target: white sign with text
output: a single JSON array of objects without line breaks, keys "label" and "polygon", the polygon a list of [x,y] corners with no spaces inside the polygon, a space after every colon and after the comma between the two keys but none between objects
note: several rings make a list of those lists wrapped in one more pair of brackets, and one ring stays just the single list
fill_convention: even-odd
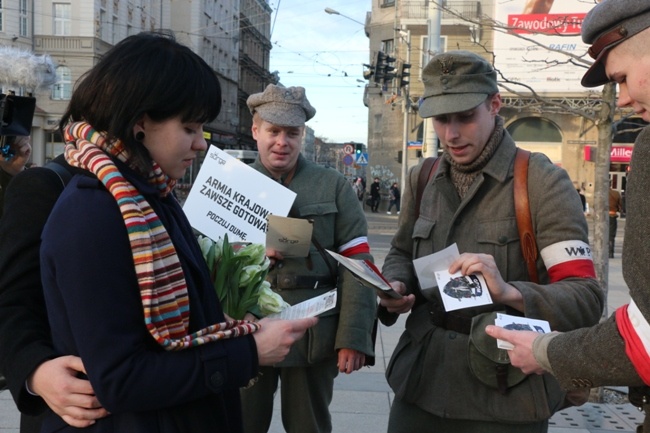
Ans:
[{"label": "white sign with text", "polygon": [[247,242],[265,244],[269,215],[287,216],[295,199],[296,194],[275,181],[212,145],[208,150],[204,161],[183,207],[192,227],[215,241],[227,234],[230,242]]}]

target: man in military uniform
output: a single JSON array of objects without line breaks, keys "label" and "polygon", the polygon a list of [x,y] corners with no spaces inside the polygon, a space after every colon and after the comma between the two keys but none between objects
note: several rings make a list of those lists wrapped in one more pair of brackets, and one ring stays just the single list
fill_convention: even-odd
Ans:
[{"label": "man in military uniform", "polygon": [[340,372],[351,373],[369,362],[374,355],[372,332],[375,321],[376,294],[362,285],[343,267],[338,267],[325,249],[356,259],[371,259],[367,237],[367,224],[361,206],[349,182],[339,173],[306,160],[300,152],[305,122],[314,116],[316,111],[310,104],[302,87],[282,87],[271,84],[261,93],[251,95],[246,102],[253,116],[252,134],[257,143],[259,155],[252,167],[298,194],[288,216],[313,220],[312,243],[308,257],[284,258],[276,251],[266,250],[273,263],[268,277],[273,289],[292,305],[321,294],[335,287],[339,290],[337,307],[321,316],[318,323],[291,350],[285,361],[273,367],[260,368],[260,379],[251,387],[241,392],[246,433],[268,432],[272,416],[274,395],[280,379],[283,426],[288,433],[314,433],[331,432],[332,428],[329,407],[332,398],[334,377]]},{"label": "man in military uniform", "polygon": [[[624,237],[622,264],[624,278],[630,290],[631,302],[621,307],[607,320],[593,327],[570,332],[540,335],[536,333],[508,331],[491,325],[486,331],[494,337],[510,341],[515,347],[509,354],[513,364],[528,373],[551,372],[566,389],[598,387],[607,385],[638,387],[645,385],[645,419],[643,431],[650,432],[650,420],[647,413],[650,408],[650,345],[648,341],[650,333],[650,269],[647,262],[650,257],[650,198],[646,190],[650,184],[650,130],[647,126],[636,139],[626,191],[626,231]],[[647,48],[650,43],[650,3],[646,0],[604,0],[587,14],[582,24],[582,37],[585,43],[592,44],[588,53],[596,60],[583,77],[582,84],[587,87],[599,86],[611,81],[619,83],[618,107],[630,107],[646,121],[650,123],[650,52]]]},{"label": "man in military uniform", "polygon": [[[518,150],[498,113],[501,107],[495,71],[490,63],[478,55],[467,51],[450,51],[435,56],[423,70],[424,94],[419,113],[423,118],[432,117],[433,126],[444,150],[437,169],[422,188],[418,213],[416,203],[422,164],[410,171],[405,188],[400,223],[383,266],[383,273],[397,291],[406,295],[401,299],[381,299],[382,306],[390,313],[411,313],[387,369],[387,380],[395,393],[387,432],[484,433],[546,432],[551,415],[565,405],[566,395],[551,375],[524,376],[514,368],[514,375],[494,362],[483,369],[481,354],[496,346],[492,339],[485,337],[484,326],[472,324],[492,319],[495,312],[548,320],[554,329],[570,330],[598,323],[604,301],[595,273],[588,243],[588,229],[579,198],[567,173],[542,154],[531,153],[528,163],[528,190],[517,193],[528,195],[533,231],[539,251],[535,266],[540,282],[533,282],[523,258],[514,202],[514,163]],[[461,255],[448,268],[449,273],[482,274],[494,304],[446,312],[439,290],[421,291],[412,261],[439,251],[455,243]],[[397,315],[381,313],[380,317],[388,325]]]}]

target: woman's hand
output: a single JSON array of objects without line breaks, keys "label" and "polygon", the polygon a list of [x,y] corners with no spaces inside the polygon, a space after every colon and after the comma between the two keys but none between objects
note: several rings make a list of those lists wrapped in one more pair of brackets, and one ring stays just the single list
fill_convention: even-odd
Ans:
[{"label": "woman's hand", "polygon": [[257,347],[259,362],[259,366],[271,366],[282,361],[288,354],[292,345],[301,338],[307,330],[318,322],[318,318],[313,317],[309,318],[292,320],[282,320],[265,318],[259,321],[262,328],[253,334]]}]

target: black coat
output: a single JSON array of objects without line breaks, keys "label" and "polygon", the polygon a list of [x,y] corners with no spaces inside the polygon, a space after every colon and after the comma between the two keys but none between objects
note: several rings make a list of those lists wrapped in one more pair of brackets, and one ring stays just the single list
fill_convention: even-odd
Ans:
[{"label": "black coat", "polygon": [[[46,406],[43,400],[28,393],[24,385],[29,375],[43,362],[56,356],[51,341],[40,276],[39,252],[42,229],[56,200],[63,189],[63,181],[55,172],[47,168],[37,167],[23,171],[12,180],[5,192],[4,202],[5,211],[0,221],[0,370],[6,377],[8,386],[19,410],[25,415],[36,415],[45,410]],[[39,430],[36,425],[33,430],[21,430],[22,433]],[[65,163],[61,157],[60,162]]]},{"label": "black coat", "polygon": [[[146,328],[129,239],[123,218],[114,198],[97,179],[75,175],[58,199],[43,230],[40,258],[43,287],[54,346],[60,353],[81,356],[96,396],[111,414],[84,431],[102,433],[161,433],[200,432],[209,433],[242,432],[239,391],[257,372],[257,354],[252,336],[221,340],[175,352],[166,351],[156,343]],[[184,273],[189,303],[189,330],[193,332],[225,320],[206,265],[192,229],[176,199],[172,196],[160,197],[157,188],[118,162],[118,169],[148,202],[169,235]],[[47,415],[43,431],[71,432],[79,430],[65,425],[57,416]]]},{"label": "black coat", "polygon": [[[40,251],[43,228],[63,188],[63,182],[54,171],[44,168],[34,168],[18,174],[6,191],[6,212],[0,223],[0,336],[0,370],[6,374],[10,389],[20,411],[31,415],[43,412],[47,407],[42,399],[29,394],[24,385],[27,378],[42,362],[64,353],[79,354],[75,352],[56,350],[51,340],[41,280]],[[230,366],[230,371],[223,384],[230,389],[225,391],[227,397],[217,391],[212,398],[195,400],[189,399],[184,403],[172,408],[161,410],[161,417],[168,420],[176,414],[193,412],[210,413],[209,417],[178,417],[175,425],[163,422],[172,432],[183,428],[187,431],[239,431],[240,417],[238,390],[242,377],[250,377],[256,369],[256,353],[252,337],[227,341],[226,345],[218,342],[202,349],[204,362],[194,363],[192,369],[180,369],[179,375],[184,377],[193,370],[195,374],[204,373],[203,386],[211,387],[216,373]],[[92,426],[88,431],[111,431],[119,419],[122,426],[129,422],[125,418],[112,415]],[[163,398],[157,387],[168,383],[169,378],[161,377],[155,386],[149,386],[147,395]],[[181,221],[182,230],[187,234],[190,230],[177,204],[170,209]],[[224,416],[230,418],[231,426],[226,428],[223,422],[213,423],[206,430],[205,421],[223,420]],[[65,426],[59,418],[50,413],[49,425]],[[121,411],[106,398],[103,402],[115,415]],[[223,318],[214,315],[218,309],[218,302],[204,304],[213,306],[210,320]],[[40,431],[37,423],[33,423],[28,430],[21,428],[21,433]],[[147,422],[147,431],[154,431],[161,426],[156,422]],[[201,257],[196,244],[190,255]],[[224,349],[229,353],[228,362],[223,362]],[[105,319],[95,316],[97,323],[107,323]],[[239,383],[233,387],[227,384],[234,379]],[[193,356],[188,349],[181,357]],[[180,395],[188,389],[178,389],[175,394]],[[144,431],[132,423],[133,431]],[[78,431],[69,426],[62,431]],[[60,225],[69,225],[69,221],[59,221]],[[202,309],[194,304],[196,313]],[[88,181],[98,184],[98,180],[88,179]],[[192,427],[202,423],[198,430]],[[87,254],[89,259],[95,254]],[[201,287],[209,286],[202,282]],[[186,388],[194,385],[188,383]],[[141,399],[143,405],[146,399]]]}]

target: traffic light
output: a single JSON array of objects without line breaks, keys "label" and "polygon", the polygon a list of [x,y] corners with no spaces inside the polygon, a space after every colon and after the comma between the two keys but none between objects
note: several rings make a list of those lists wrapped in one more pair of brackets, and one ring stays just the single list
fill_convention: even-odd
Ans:
[{"label": "traffic light", "polygon": [[383,83],[386,84],[392,80],[396,77],[395,69],[395,65],[396,59],[392,57],[388,56],[386,56],[385,61],[386,62],[384,70]]},{"label": "traffic light", "polygon": [[363,150],[363,144],[361,143],[355,143],[355,154],[357,158],[362,154]]},{"label": "traffic light", "polygon": [[394,64],[396,59],[380,51],[376,55],[375,67],[374,80],[377,83],[381,83],[386,84],[395,78],[395,68]]},{"label": "traffic light", "polygon": [[385,72],[386,64],[386,59],[387,55],[380,51],[378,51],[376,56],[375,63],[375,69],[374,80],[377,84],[383,82]]},{"label": "traffic light", "polygon": [[400,62],[398,70],[399,83],[399,87],[401,88],[406,86],[409,84],[409,80],[411,64]]}]

